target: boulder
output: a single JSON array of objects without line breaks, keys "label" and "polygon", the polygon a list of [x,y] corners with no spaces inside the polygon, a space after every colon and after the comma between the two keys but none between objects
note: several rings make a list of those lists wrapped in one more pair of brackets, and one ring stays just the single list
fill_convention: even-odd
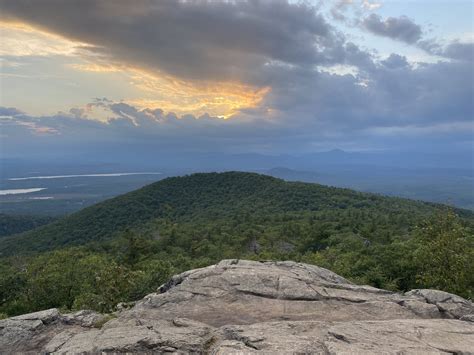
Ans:
[{"label": "boulder", "polygon": [[78,325],[84,327],[93,327],[98,325],[105,321],[105,320],[109,318],[105,315],[89,310],[82,310],[74,313],[61,315],[61,321],[66,324],[71,324]]},{"label": "boulder", "polygon": [[472,353],[474,349],[474,308],[472,303],[458,296],[435,290],[415,290],[401,294],[366,286],[359,286],[324,268],[295,262],[262,262],[239,260],[224,260],[215,265],[188,271],[173,277],[156,292],[146,296],[129,309],[124,308],[99,329],[93,326],[105,321],[103,316],[88,310],[62,316],[57,310],[44,311],[0,321],[0,353],[22,352],[51,353],[98,353],[102,352],[125,353],[208,353],[212,354],[265,352],[270,353],[426,353]]}]

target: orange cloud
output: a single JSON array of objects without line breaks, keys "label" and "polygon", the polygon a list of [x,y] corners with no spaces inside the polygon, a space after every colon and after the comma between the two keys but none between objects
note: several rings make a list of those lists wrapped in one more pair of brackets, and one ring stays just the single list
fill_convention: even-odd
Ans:
[{"label": "orange cloud", "polygon": [[70,67],[76,70],[88,72],[104,73],[117,72],[122,72],[124,69],[118,66],[95,63],[91,63],[83,64],[75,63],[77,64],[71,64]]},{"label": "orange cloud", "polygon": [[130,101],[131,104],[143,108],[160,108],[167,112],[174,112],[179,115],[188,114],[199,116],[206,114],[219,117],[226,119],[234,115],[244,108],[256,108],[270,90],[270,87],[258,88],[236,82],[189,82],[165,75],[153,76],[143,72],[136,71],[132,79],[132,84],[146,93],[146,97],[142,99]]},{"label": "orange cloud", "polygon": [[2,38],[2,46],[0,50],[0,55],[33,56],[54,56],[59,55],[75,58],[76,63],[66,65],[74,70],[100,74],[105,73],[122,73],[128,77],[130,85],[138,90],[137,94],[138,98],[130,99],[124,98],[124,101],[141,108],[159,108],[166,112],[174,112],[179,116],[189,114],[199,117],[205,114],[226,119],[246,108],[256,108],[271,89],[267,87],[254,87],[237,82],[192,81],[180,79],[158,71],[151,73],[130,65],[112,61],[98,54],[84,50],[87,44],[69,40],[58,35],[50,33],[24,23],[0,22],[0,34]]},{"label": "orange cloud", "polygon": [[68,56],[75,55],[77,48],[85,45],[84,43],[76,42],[67,39],[58,35],[43,31],[24,23],[16,22],[8,22],[0,21],[0,33],[2,45],[0,47],[0,55],[21,56],[33,56],[64,55]]},{"label": "orange cloud", "polygon": [[86,64],[71,64],[71,68],[82,71],[100,73],[122,72],[130,77],[130,84],[139,89],[144,96],[138,99],[125,99],[124,101],[140,108],[161,109],[166,112],[173,112],[179,116],[189,114],[199,117],[205,114],[226,119],[246,108],[255,108],[259,105],[266,94],[270,91],[270,87],[258,88],[236,82],[223,82],[187,81],[162,73],[150,73],[137,68],[131,68],[120,64],[104,63],[102,59],[95,58],[96,62],[89,58]]}]

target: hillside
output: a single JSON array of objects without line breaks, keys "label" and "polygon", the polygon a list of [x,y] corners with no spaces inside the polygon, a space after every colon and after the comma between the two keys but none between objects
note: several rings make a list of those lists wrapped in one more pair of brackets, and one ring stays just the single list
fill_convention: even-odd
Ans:
[{"label": "hillside", "polygon": [[443,206],[397,198],[386,197],[308,183],[287,182],[273,177],[249,173],[229,172],[192,175],[165,179],[135,191],[98,204],[47,225],[25,233],[0,239],[0,315],[16,315],[49,308],[90,309],[106,312],[113,311],[117,303],[124,300],[136,300],[153,291],[172,274],[217,263],[222,259],[293,260],[325,267],[357,283],[393,290],[405,291],[415,288],[435,288],[470,298],[474,297],[474,273],[467,272],[474,269],[474,233],[472,212],[453,211]]},{"label": "hillside", "polygon": [[0,213],[0,237],[3,237],[24,232],[30,230],[34,229],[40,226],[50,223],[56,219],[50,217],[40,216],[18,215],[12,215]]},{"label": "hillside", "polygon": [[248,173],[230,172],[226,173],[195,174],[190,176],[169,178],[87,208],[48,225],[12,238],[6,238],[0,241],[0,255],[7,255],[20,252],[41,251],[110,239],[125,229],[142,227],[151,221],[160,218],[166,218],[176,223],[194,223],[241,218],[255,220],[260,224],[270,216],[298,214],[297,218],[301,218],[301,212],[310,213],[317,217],[330,212],[331,220],[343,217],[348,219],[345,224],[349,223],[349,216],[353,213],[358,214],[357,218],[373,222],[375,218],[381,217],[395,231],[400,232],[412,225],[417,219],[430,213],[435,209],[434,205],[397,198],[391,198],[314,184],[288,182],[267,176]]}]

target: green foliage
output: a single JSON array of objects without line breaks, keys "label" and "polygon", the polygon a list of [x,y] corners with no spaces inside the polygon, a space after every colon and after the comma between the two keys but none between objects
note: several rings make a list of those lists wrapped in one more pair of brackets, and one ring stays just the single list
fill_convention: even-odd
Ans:
[{"label": "green foliage", "polygon": [[420,246],[415,255],[417,261],[419,265],[419,272],[416,277],[420,284],[462,295],[466,297],[474,297],[474,240],[473,236],[454,212],[450,210],[437,212],[431,219],[426,221],[418,228],[417,235],[420,242]]},{"label": "green foliage", "polygon": [[15,237],[16,245],[8,237],[0,239],[0,249],[7,255],[0,259],[0,312],[12,315],[53,307],[72,309],[87,308],[110,313],[119,302],[136,300],[155,290],[173,274],[194,268],[206,266],[227,258],[241,258],[259,260],[295,260],[326,267],[357,283],[369,284],[381,288],[403,291],[420,287],[437,288],[473,298],[473,218],[471,213],[462,211],[462,218],[436,205],[395,198],[390,198],[312,184],[289,183],[273,178],[249,173],[225,173],[221,174],[197,174],[187,177],[167,179],[139,190],[91,207],[49,225]]},{"label": "green foliage", "polygon": [[[172,270],[168,263],[158,260],[144,260],[134,265],[120,264],[109,255],[104,253],[98,254],[85,249],[71,248],[41,254],[27,262],[26,268],[14,271],[10,264],[3,262],[1,275],[2,303],[0,309],[9,314],[18,314],[55,307],[69,309],[92,309],[102,312],[111,312],[119,302],[131,299],[138,299],[153,291],[170,277]],[[126,250],[120,259],[127,255],[130,251]],[[23,282],[17,284],[18,279]]]},{"label": "green foliage", "polygon": [[52,222],[55,219],[51,217],[37,216],[11,215],[0,213],[0,237],[12,235],[24,232]]},{"label": "green foliage", "polygon": [[[413,226],[420,216],[426,216],[434,210],[434,205],[397,198],[391,198],[344,189],[306,183],[288,182],[267,176],[249,173],[230,172],[226,173],[193,174],[189,176],[169,178],[87,208],[50,224],[14,237],[5,237],[0,240],[0,255],[15,255],[19,253],[44,251],[113,239],[128,229],[140,229],[159,220],[174,224],[191,223],[207,224],[211,221],[227,224],[240,225],[269,225],[273,219],[284,219],[298,228],[298,220],[312,218],[316,222],[323,221],[330,227],[338,223],[340,228],[351,228],[356,234],[372,236],[382,239],[394,232],[405,232],[409,226]],[[290,239],[298,230],[291,230],[290,224],[285,232]]]}]

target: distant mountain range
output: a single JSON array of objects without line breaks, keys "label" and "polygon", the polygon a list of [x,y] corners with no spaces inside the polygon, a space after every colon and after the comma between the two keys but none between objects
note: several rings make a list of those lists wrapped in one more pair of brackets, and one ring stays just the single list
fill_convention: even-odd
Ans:
[{"label": "distant mountain range", "polygon": [[[92,161],[81,156],[55,159],[46,161],[22,159],[0,159],[2,189],[48,188],[44,192],[35,196],[44,196],[50,198],[41,200],[29,199],[30,194],[22,197],[11,196],[7,198],[2,197],[0,213],[58,215],[74,212],[82,208],[106,199],[135,189],[168,176],[177,176],[197,172],[226,171],[248,171],[267,174],[291,181],[314,182],[331,186],[344,187],[362,191],[453,205],[459,207],[474,210],[474,169],[472,152],[423,153],[419,152],[348,152],[338,149],[323,152],[297,155],[241,154],[215,153],[196,153],[182,154],[144,151],[139,158],[129,156],[128,152],[115,152],[114,156],[102,156],[99,151]],[[8,180],[12,178],[47,175],[79,175],[116,174],[120,172],[151,172],[163,172],[162,176],[154,175],[110,177],[106,179],[92,178],[85,179],[77,178],[66,181],[26,180]]]}]

